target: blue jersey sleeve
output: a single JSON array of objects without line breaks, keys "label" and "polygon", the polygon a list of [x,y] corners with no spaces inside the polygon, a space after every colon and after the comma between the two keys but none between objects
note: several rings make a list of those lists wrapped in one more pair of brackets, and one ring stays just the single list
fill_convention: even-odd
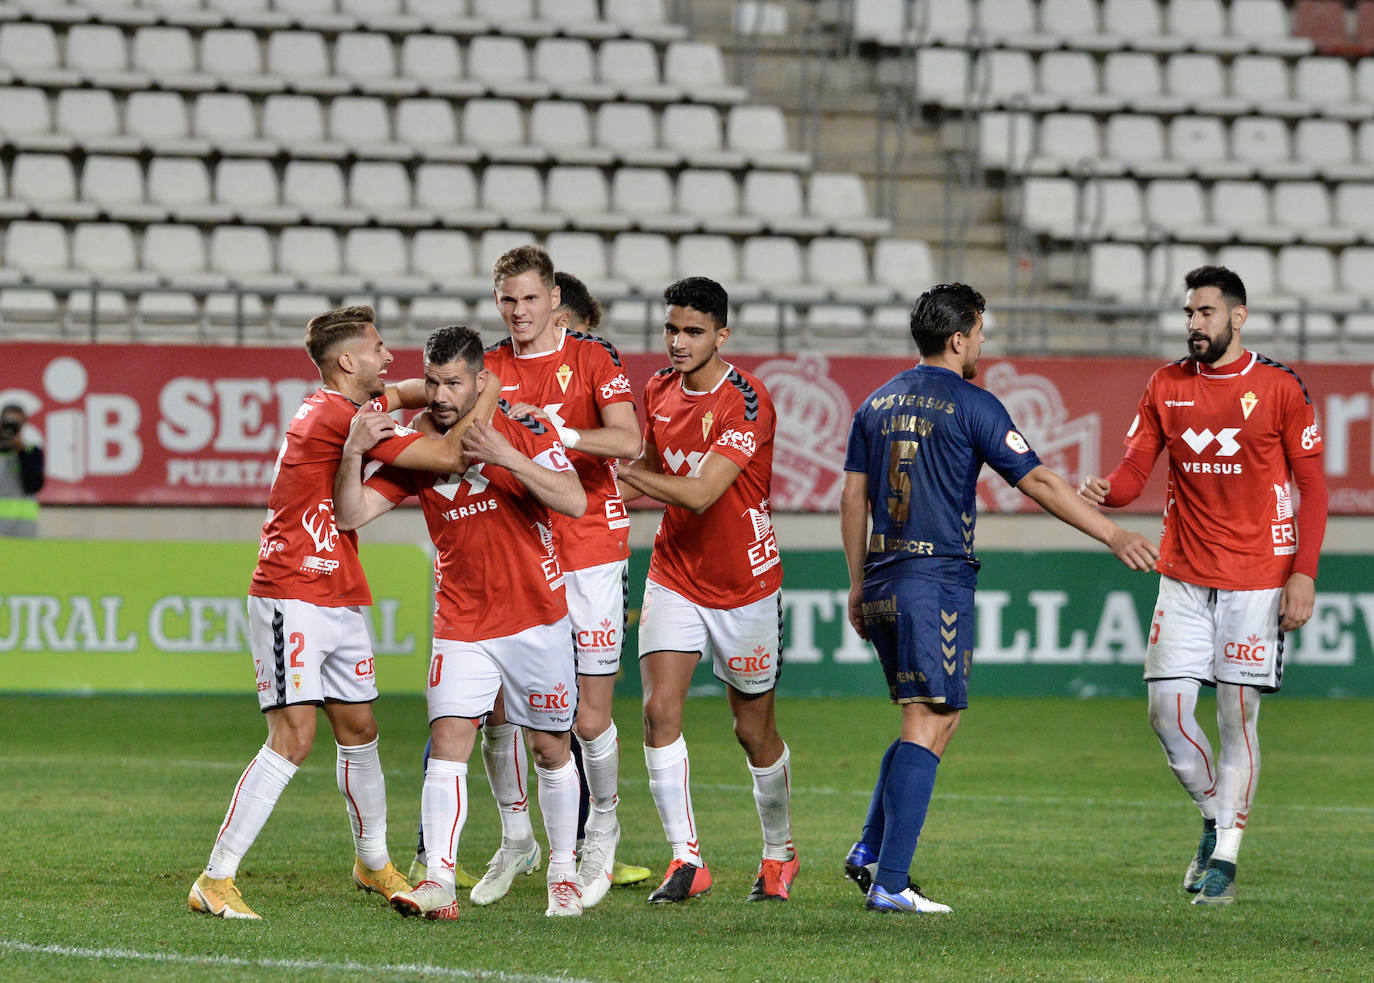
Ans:
[{"label": "blue jersey sleeve", "polygon": [[853,416],[847,442],[844,470],[850,472],[863,473],[867,472],[869,465],[867,434],[863,422],[864,409],[862,405],[859,410]]},{"label": "blue jersey sleeve", "polygon": [[1014,486],[1041,462],[1015,425],[1002,403],[993,395],[983,392],[981,398],[970,401],[969,432],[978,453],[1007,483]]}]

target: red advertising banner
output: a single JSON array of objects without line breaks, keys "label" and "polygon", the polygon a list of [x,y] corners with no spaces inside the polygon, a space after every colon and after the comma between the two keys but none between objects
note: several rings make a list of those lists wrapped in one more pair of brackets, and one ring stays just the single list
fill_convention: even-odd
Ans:
[{"label": "red advertising banner", "polygon": [[[4,368],[0,403],[18,402],[31,412],[31,428],[44,439],[49,478],[39,500],[51,504],[264,505],[283,431],[304,397],[319,384],[314,367],[302,349],[26,343],[0,343]],[[1122,442],[1147,379],[1161,361],[1140,358],[984,359],[977,381],[1000,397],[1043,461],[1076,483],[1083,474],[1108,472],[1121,458]],[[778,410],[773,507],[776,511],[828,511],[838,508],[846,436],[851,416],[860,401],[908,363],[890,358],[806,355],[740,355],[731,360],[761,376]],[[1374,365],[1307,364],[1295,367],[1315,402],[1327,445],[1325,462],[1334,514],[1374,514]],[[992,511],[1031,510],[1035,506],[989,471],[980,485],[980,507]],[[666,360],[658,354],[631,354],[624,359],[636,391]],[[1163,462],[1131,511],[1159,513],[1163,505]],[[421,374],[419,350],[396,350],[389,376],[397,380]]]}]

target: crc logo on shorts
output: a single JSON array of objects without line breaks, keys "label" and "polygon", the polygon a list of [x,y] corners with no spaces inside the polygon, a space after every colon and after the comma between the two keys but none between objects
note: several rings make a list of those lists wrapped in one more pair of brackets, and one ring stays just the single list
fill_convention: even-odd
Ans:
[{"label": "crc logo on shorts", "polygon": [[355,676],[361,679],[372,678],[375,671],[375,660],[373,656],[360,661],[355,664]]},{"label": "crc logo on shorts", "polygon": [[1266,647],[1260,644],[1261,638],[1256,634],[1252,634],[1243,641],[1231,641],[1226,644],[1224,650],[1224,657],[1227,662],[1235,664],[1262,663],[1266,661]]},{"label": "crc logo on shorts", "polygon": [[716,446],[730,447],[750,457],[754,455],[757,448],[755,436],[750,432],[731,429],[723,433],[716,441]]},{"label": "crc logo on shorts", "polygon": [[632,390],[631,384],[625,374],[622,373],[600,387],[600,394],[602,399],[611,399],[620,395],[630,394]]},{"label": "crc logo on shorts", "polygon": [[564,720],[568,719],[571,702],[571,695],[565,684],[560,682],[555,687],[552,692],[538,693],[531,693],[528,697],[529,706],[535,711],[551,715],[555,721]]},{"label": "crc logo on shorts", "polygon": [[610,619],[603,619],[596,628],[579,630],[576,634],[576,643],[579,649],[586,653],[605,653],[613,650],[617,642],[618,632]]},{"label": "crc logo on shorts", "polygon": [[764,675],[771,671],[774,663],[774,656],[764,645],[758,645],[753,649],[752,654],[741,656],[732,656],[727,661],[727,665],[730,671],[744,675]]}]

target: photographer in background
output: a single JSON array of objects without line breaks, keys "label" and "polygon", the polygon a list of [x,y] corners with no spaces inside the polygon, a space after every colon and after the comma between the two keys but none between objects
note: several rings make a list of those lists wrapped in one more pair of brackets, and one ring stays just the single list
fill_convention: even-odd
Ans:
[{"label": "photographer in background", "polygon": [[28,416],[19,404],[9,403],[0,410],[0,536],[13,537],[36,537],[38,522],[38,504],[36,496],[44,484],[44,457],[42,447],[26,445],[23,432]]}]

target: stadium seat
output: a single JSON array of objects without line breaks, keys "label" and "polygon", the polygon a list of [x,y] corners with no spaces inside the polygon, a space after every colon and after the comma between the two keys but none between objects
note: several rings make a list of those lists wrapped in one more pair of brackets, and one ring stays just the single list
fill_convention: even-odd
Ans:
[{"label": "stadium seat", "polygon": [[483,208],[497,214],[505,225],[526,227],[537,232],[544,232],[563,227],[566,221],[556,213],[545,210],[543,179],[538,169],[529,165],[512,165],[492,164],[483,170],[479,184],[479,198]]},{"label": "stadium seat", "polygon": [[616,98],[617,90],[612,83],[596,81],[596,61],[590,42],[582,38],[564,37],[548,37],[537,40],[532,57],[532,75],[535,80],[549,85],[561,98],[591,102],[599,102]]},{"label": "stadium seat", "polygon": [[614,87],[624,100],[654,103],[672,103],[683,99],[683,90],[681,86],[664,84],[659,65],[659,57],[651,42],[641,39],[613,38],[602,42],[597,52],[597,78],[604,84]]},{"label": "stadium seat", "polygon": [[663,110],[661,120],[661,143],[664,148],[684,156],[691,166],[702,168],[723,168],[733,170],[742,170],[746,163],[746,156],[742,151],[724,149],[722,139],[722,121],[718,110],[712,106],[677,103],[666,106]]},{"label": "stadium seat", "polygon": [[742,215],[740,209],[740,188],[733,175],[728,171],[721,169],[684,169],[678,176],[676,197],[677,211],[696,220],[707,233],[741,236],[760,233],[764,226],[763,220],[757,216]]},{"label": "stadium seat", "polygon": [[68,238],[63,225],[57,222],[35,221],[17,221],[9,224],[4,237],[3,254],[3,266],[23,275],[48,282],[56,281],[58,286],[69,286],[87,282],[88,276],[71,272]]},{"label": "stadium seat", "polygon": [[868,255],[861,240],[855,237],[817,236],[806,244],[806,270],[808,284],[824,287],[833,299],[843,304],[875,304],[887,300],[891,294],[886,289],[871,283]]},{"label": "stadium seat", "polygon": [[1217,253],[1216,262],[1234,270],[1243,270],[1249,304],[1253,308],[1281,308],[1292,304],[1292,298],[1281,295],[1278,291],[1274,271],[1274,258],[1271,250],[1260,246],[1239,244],[1220,247]]},{"label": "stadium seat", "polygon": [[1275,225],[1273,221],[1268,189],[1262,182],[1223,179],[1212,186],[1210,211],[1214,224],[1229,231],[1232,238],[1265,245],[1281,245],[1296,239],[1294,230]]},{"label": "stadium seat", "polygon": [[868,318],[862,306],[832,303],[809,304],[801,318],[800,331],[802,342],[808,350],[850,354],[862,353],[869,349]]},{"label": "stadium seat", "polygon": [[1236,119],[1230,128],[1230,155],[1236,162],[1243,162],[1265,177],[1311,177],[1311,168],[1304,166],[1292,168],[1289,130],[1283,121],[1274,117],[1249,116]]},{"label": "stadium seat", "polygon": [[620,31],[616,26],[601,19],[598,0],[539,0],[537,7],[537,18],[551,23],[562,33],[570,36],[600,39],[614,36]]},{"label": "stadium seat", "polygon": [[1369,163],[1354,165],[1355,153],[1354,135],[1350,125],[1343,120],[1310,118],[1298,121],[1294,134],[1294,143],[1299,159],[1313,165],[1329,180],[1337,181],[1367,176],[1370,172]]},{"label": "stadium seat", "polygon": [[479,35],[470,41],[467,51],[467,73],[470,78],[483,84],[489,93],[498,97],[522,100],[530,100],[549,97],[553,89],[546,83],[533,81],[529,76],[529,54],[524,42],[515,36]]},{"label": "stadium seat", "polygon": [[664,0],[603,0],[603,19],[636,35],[658,41],[669,41],[685,35],[682,28],[667,21]]},{"label": "stadium seat", "polygon": [[437,98],[407,98],[399,101],[395,108],[394,124],[396,141],[428,160],[468,161],[477,159],[477,151],[459,143],[457,124],[448,100]]},{"label": "stadium seat", "polygon": [[949,0],[951,2],[916,4],[916,15],[913,20],[914,40],[921,45],[929,44],[955,46],[965,44],[973,27],[973,4],[967,0]]},{"label": "stadium seat", "polygon": [[1317,106],[1324,115],[1347,119],[1360,120],[1368,115],[1369,107],[1354,101],[1354,77],[1350,63],[1344,58],[1329,56],[1312,56],[1299,59],[1294,69],[1293,90],[1295,97]]},{"label": "stadium seat", "polygon": [[148,198],[150,202],[167,208],[174,221],[210,225],[231,221],[233,214],[230,206],[213,201],[209,172],[203,159],[190,157],[154,157],[149,163],[146,177]]},{"label": "stadium seat", "polygon": [[328,138],[346,147],[356,156],[394,160],[407,159],[412,155],[408,145],[392,140],[391,118],[384,100],[375,96],[342,96],[331,100],[328,113]]},{"label": "stadium seat", "polygon": [[678,154],[658,147],[657,122],[650,106],[644,103],[607,102],[598,107],[595,119],[595,141],[598,146],[611,150],[621,162],[628,165],[670,167],[678,163]]},{"label": "stadium seat", "polygon": [[1234,55],[1246,50],[1249,42],[1235,37],[1228,29],[1226,22],[1226,11],[1221,0],[1168,0],[1165,27],[1168,34],[1187,38],[1191,46],[1208,53]]},{"label": "stadium seat", "polygon": [[1106,54],[1102,70],[1103,89],[1109,94],[1118,98],[1134,112],[1152,114],[1169,115],[1182,111],[1186,105],[1185,99],[1177,95],[1164,95],[1164,75],[1158,58],[1151,52],[1119,51]]},{"label": "stadium seat", "polygon": [[69,134],[76,139],[87,152],[134,153],[139,149],[139,140],[123,135],[116,104],[112,93],[106,90],[90,89],[63,89],[57,94],[54,110],[54,129],[60,133]]},{"label": "stadium seat", "polygon": [[[1334,210],[1337,221],[1346,228],[1359,231],[1366,242],[1374,242],[1374,182],[1366,181],[1348,181],[1336,186],[1334,196]],[[1368,287],[1370,295],[1374,295],[1374,280]]]},{"label": "stadium seat", "polygon": [[593,146],[591,117],[585,104],[578,101],[557,99],[539,101],[530,106],[528,122],[531,141],[548,152],[551,157],[561,163],[609,166],[614,160],[614,153],[608,148]]},{"label": "stadium seat", "polygon": [[308,30],[275,30],[268,33],[265,63],[267,73],[283,78],[293,90],[301,93],[324,96],[341,94],[351,89],[351,84],[344,78],[331,72],[328,47],[322,34]]},{"label": "stadium seat", "polygon": [[24,149],[45,150],[68,150],[74,141],[68,136],[52,133],[52,118],[47,97],[40,88],[17,86],[13,87],[0,87],[0,136]]},{"label": "stadium seat", "polygon": [[346,207],[345,186],[341,166],[335,162],[291,160],[287,163],[282,175],[282,203],[298,209],[310,223],[326,225],[360,225],[367,221],[367,214],[359,208]]},{"label": "stadium seat", "polygon": [[1084,113],[1047,113],[1040,121],[1038,135],[1034,132],[1031,114],[1017,113],[1013,114],[984,114],[982,152],[984,159],[1018,170],[1029,166],[1038,173],[1053,173],[1069,170],[1081,160],[1101,160],[1102,154],[1098,124],[1094,118]]},{"label": "stadium seat", "polygon": [[613,237],[611,253],[611,273],[615,277],[626,282],[635,292],[654,297],[660,296],[664,286],[676,279],[670,240],[662,234],[642,232],[622,232]]},{"label": "stadium seat", "polygon": [[597,167],[578,165],[574,166],[556,166],[550,169],[547,176],[546,191],[549,207],[565,216],[575,229],[605,232],[627,231],[632,224],[629,215],[611,212],[609,187],[604,173]]},{"label": "stadium seat", "polygon": [[[1030,53],[1022,50],[992,50],[982,53],[981,71],[986,73],[987,85],[985,94],[988,104],[1003,104],[1016,99],[1034,99],[1036,90],[1035,63]],[[1054,100],[1050,100],[1043,108],[1053,108]]]},{"label": "stadium seat", "polygon": [[192,139],[190,135],[190,118],[184,98],[176,93],[152,91],[140,91],[129,94],[125,104],[124,123],[125,133],[139,140],[143,149],[156,153],[205,157],[209,154],[212,145],[206,140]]},{"label": "stadium seat", "polygon": [[689,234],[679,237],[676,243],[676,254],[675,269],[679,277],[696,276],[706,276],[728,286],[732,299],[737,302],[746,299],[735,290],[740,278],[738,253],[734,242],[729,236],[710,234]]},{"label": "stadium seat", "polygon": [[861,175],[853,172],[827,172],[815,171],[809,177],[807,191],[807,211],[810,215],[822,219],[840,235],[874,236],[890,234],[891,222],[886,219],[871,217],[867,194]]},{"label": "stadium seat", "polygon": [[415,171],[414,187],[415,205],[433,213],[443,224],[480,227],[496,224],[499,216],[479,209],[477,181],[471,168],[461,163],[436,163],[422,163]]},{"label": "stadium seat", "polygon": [[419,230],[411,241],[410,272],[436,287],[460,291],[474,289],[478,291],[491,289],[490,276],[479,277],[475,269],[472,245],[467,235],[451,230]]},{"label": "stadium seat", "polygon": [[723,56],[718,45],[697,41],[672,41],[664,52],[663,77],[665,82],[679,87],[695,101],[716,103],[722,105],[733,105],[744,102],[748,94],[744,88],[727,83]]},{"label": "stadium seat", "polygon": [[45,218],[67,221],[95,218],[99,211],[94,203],[78,201],[76,174],[71,159],[65,154],[22,153],[16,156],[11,169],[10,190],[15,199],[28,202]]},{"label": "stadium seat", "polygon": [[1284,0],[1246,0],[1238,3],[1234,0],[1229,4],[1228,34],[1251,43],[1265,54],[1291,57],[1306,54],[1314,47],[1309,39],[1294,38],[1290,30],[1288,14]]},{"label": "stadium seat", "polygon": [[1293,7],[1292,31],[1294,35],[1311,39],[1322,52],[1345,54],[1352,40],[1346,25],[1346,5],[1344,0],[1295,0]]},{"label": "stadium seat", "polygon": [[481,83],[466,76],[459,44],[455,37],[439,34],[409,34],[401,42],[399,69],[401,76],[417,82],[427,94],[448,99],[464,99],[481,95],[485,89]]},{"label": "stadium seat", "polygon": [[762,219],[773,234],[804,237],[822,234],[825,230],[825,220],[805,215],[802,181],[800,175],[791,171],[749,170],[743,180],[741,201],[743,213]]},{"label": "stadium seat", "polygon": [[1122,163],[1133,173],[1142,178],[1185,176],[1190,169],[1188,163],[1169,159],[1165,148],[1164,127],[1158,116],[1124,113],[1113,116],[1107,120],[1104,132],[1104,148],[1107,157]]},{"label": "stadium seat", "polygon": [[262,136],[275,142],[294,156],[321,157],[340,160],[348,152],[342,144],[326,140],[324,111],[318,99],[310,95],[286,94],[272,94],[265,99],[262,111]]},{"label": "stadium seat", "polygon": [[978,28],[994,42],[1027,50],[1044,50],[1055,45],[1057,40],[1037,32],[1035,4],[1032,0],[978,0],[974,21]]},{"label": "stadium seat", "polygon": [[1201,177],[1210,179],[1243,177],[1251,173],[1248,165],[1230,160],[1226,153],[1228,141],[1226,129],[1221,119],[1215,116],[1182,115],[1170,120],[1168,130],[1168,155],[1171,160],[1184,162]]},{"label": "stadium seat", "polygon": [[1320,297],[1323,305],[1356,307],[1360,301],[1352,294],[1338,293],[1338,281],[1335,257],[1329,249],[1320,246],[1304,245],[1289,245],[1278,249],[1275,267],[1278,287],[1282,293],[1310,298]]},{"label": "stadium seat", "polygon": [[194,290],[224,288],[228,283],[222,274],[211,273],[207,268],[207,255],[205,241],[199,229],[192,225],[172,224],[152,224],[145,229],[143,239],[143,267],[157,275],[168,284]]},{"label": "stadium seat", "polygon": [[82,79],[95,87],[122,90],[146,89],[151,81],[146,74],[129,71],[128,52],[123,31],[111,24],[75,24],[68,29],[65,42],[64,63],[66,68],[79,74]]},{"label": "stadium seat", "polygon": [[1272,195],[1272,206],[1276,224],[1299,232],[1304,241],[1329,245],[1340,245],[1354,242],[1356,238],[1354,231],[1333,225],[1330,194],[1321,182],[1291,181],[1276,183]]},{"label": "stadium seat", "polygon": [[1093,296],[1123,301],[1141,300],[1145,296],[1147,269],[1144,250],[1140,246],[1132,244],[1098,242],[1091,245],[1089,251],[1089,290]]},{"label": "stadium seat", "polygon": [[1072,43],[1076,40],[1098,34],[1100,27],[1098,4],[1092,0],[1041,0],[1040,11],[1041,30]]},{"label": "stadium seat", "polygon": [[631,216],[636,227],[644,231],[664,233],[671,235],[691,231],[697,226],[694,218],[674,211],[674,187],[667,171],[659,168],[621,167],[614,171],[611,181],[611,206],[614,211]]},{"label": "stadium seat", "polygon": [[492,160],[511,163],[541,163],[546,155],[542,149],[529,145],[526,140],[523,114],[518,103],[510,99],[482,99],[469,99],[463,104],[461,131],[463,140],[480,148],[483,153]]},{"label": "stadium seat", "polygon": [[121,156],[91,155],[87,157],[83,166],[80,187],[81,200],[95,203],[108,218],[121,222],[140,223],[164,220],[169,216],[167,209],[145,202],[143,166],[136,158]]},{"label": "stadium seat", "polygon": [[398,75],[396,51],[390,38],[385,34],[363,31],[350,31],[339,34],[334,43],[333,54],[336,74],[352,82],[365,93],[391,98],[412,95],[420,90],[419,80]]},{"label": "stadium seat", "polygon": [[1356,135],[1357,158],[1365,162],[1374,162],[1374,120],[1367,120],[1359,124]]},{"label": "stadium seat", "polygon": [[1374,247],[1364,246],[1355,246],[1341,250],[1338,261],[1340,287],[1343,291],[1365,297],[1367,302],[1374,290],[1374,251]]},{"label": "stadium seat", "polygon": [[1168,58],[1165,69],[1166,89],[1173,96],[1183,99],[1194,112],[1203,115],[1236,116],[1249,112],[1252,101],[1245,95],[1231,95],[1228,90],[1229,74],[1220,57],[1213,53],[1175,53]]},{"label": "stadium seat", "polygon": [[285,83],[281,78],[265,73],[262,44],[254,32],[245,28],[209,29],[200,37],[200,69],[233,91],[248,93],[266,93],[284,90]]},{"label": "stadium seat", "polygon": [[248,289],[271,291],[292,288],[291,278],[276,273],[273,243],[266,230],[260,227],[231,225],[215,227],[210,233],[208,252],[210,271],[222,274]]},{"label": "stadium seat", "polygon": [[130,62],[133,70],[145,73],[165,89],[188,92],[211,90],[219,84],[214,76],[200,70],[191,33],[183,26],[140,26],[135,31],[130,49]]},{"label": "stadium seat", "polygon": [[302,213],[298,206],[282,203],[275,169],[270,162],[262,159],[229,159],[220,160],[215,169],[214,192],[215,201],[232,209],[237,220],[246,224],[270,226],[295,224],[301,221]]},{"label": "stadium seat", "polygon": [[427,290],[429,285],[425,279],[409,273],[409,258],[406,239],[397,229],[350,229],[344,237],[342,267],[345,274],[365,283],[370,287],[390,291],[419,292]]},{"label": "stadium seat", "polygon": [[103,284],[118,289],[134,289],[156,285],[156,274],[140,269],[133,235],[129,226],[123,223],[108,222],[78,223],[72,232],[72,267],[96,278]]},{"label": "stadium seat", "polygon": [[934,282],[935,270],[932,256],[928,244],[922,240],[894,238],[882,238],[875,242],[872,267],[874,282],[889,288],[902,299],[913,298],[927,285]]},{"label": "stadium seat", "polygon": [[357,161],[349,170],[347,181],[347,200],[350,206],[362,210],[382,226],[413,227],[432,224],[435,217],[428,210],[414,206],[411,179],[404,164],[393,161]]},{"label": "stadium seat", "polygon": [[302,287],[327,293],[357,288],[356,279],[342,275],[342,257],[338,235],[334,230],[314,227],[288,227],[279,235],[279,270],[298,282]]},{"label": "stadium seat", "polygon": [[1063,239],[1073,238],[1082,221],[1083,203],[1080,198],[1079,185],[1075,180],[1059,177],[1032,177],[1026,179],[1023,186],[1023,224],[1032,231]]},{"label": "stadium seat", "polygon": [[605,242],[598,233],[578,231],[551,232],[545,239],[544,245],[558,269],[571,271],[588,286],[593,295],[619,293],[625,289],[625,285],[611,280]]},{"label": "stadium seat", "polygon": [[1294,98],[1289,70],[1283,59],[1274,55],[1240,55],[1231,64],[1231,91],[1251,102],[1257,112],[1275,116],[1297,117],[1309,114],[1313,108],[1308,101]]},{"label": "stadium seat", "polygon": [[803,251],[796,239],[784,236],[764,235],[749,237],[744,241],[741,251],[741,274],[745,282],[762,288],[767,295],[794,301],[821,302],[826,296],[825,288],[807,282]]},{"label": "stadium seat", "polygon": [[1173,238],[1188,242],[1223,242],[1228,236],[1228,232],[1209,225],[1202,187],[1197,181],[1184,179],[1162,179],[1149,182],[1145,191],[1146,214],[1149,221],[1169,231]]},{"label": "stadium seat", "polygon": [[914,96],[919,103],[950,109],[963,106],[974,90],[970,82],[970,56],[962,49],[926,47],[915,51],[915,85]]},{"label": "stadium seat", "polygon": [[1085,214],[1089,223],[1089,229],[1099,229],[1111,238],[1121,241],[1141,241],[1150,234],[1145,221],[1144,197],[1139,183],[1133,178],[1103,178],[1089,184],[1085,190]]},{"label": "stadium seat", "polygon": [[263,138],[259,133],[256,113],[252,103],[245,94],[210,92],[197,94],[191,112],[191,127],[193,139],[205,141],[223,152],[246,156],[271,156],[280,150],[274,141]]},{"label": "stadium seat", "polygon": [[1180,51],[1187,45],[1186,39],[1165,34],[1158,4],[1153,0],[1102,0],[1102,29],[1104,33],[1127,41],[1133,48],[1158,52]]}]

